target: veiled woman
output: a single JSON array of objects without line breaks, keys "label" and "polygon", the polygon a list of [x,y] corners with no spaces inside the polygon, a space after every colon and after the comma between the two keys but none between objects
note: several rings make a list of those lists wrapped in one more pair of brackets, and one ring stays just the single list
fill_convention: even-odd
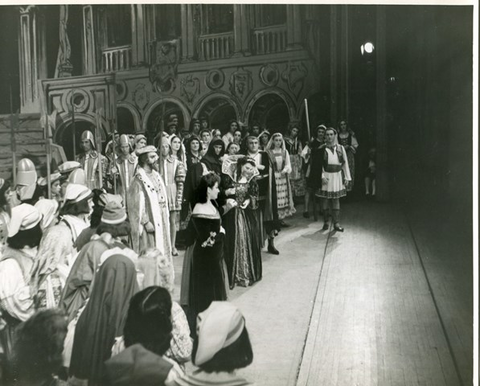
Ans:
[{"label": "veiled woman", "polygon": [[211,171],[215,172],[219,176],[221,176],[222,170],[222,158],[225,153],[225,142],[221,139],[214,139],[210,142],[208,151],[205,155],[201,160],[202,164],[204,164],[207,171]]},{"label": "veiled woman", "polygon": [[119,254],[108,257],[100,266],[96,274],[89,300],[76,325],[70,369],[70,375],[81,380],[88,380],[88,385],[104,385],[104,362],[111,357],[111,350],[116,336],[122,336],[130,300],[138,290],[135,264],[127,257]]},{"label": "veiled woman", "polygon": [[260,175],[253,158],[243,156],[230,156],[223,161],[223,173],[230,178],[225,178],[222,187],[228,198],[234,198],[238,205],[224,216],[224,224],[227,236],[224,249],[229,279],[230,289],[237,285],[246,287],[260,280],[262,276],[262,263],[261,258],[262,236],[258,222],[259,215],[255,212],[259,210],[258,200],[259,196],[259,187],[254,177]]},{"label": "veiled woman", "polygon": [[266,148],[266,151],[273,165],[275,177],[277,197],[278,218],[282,221],[282,226],[289,226],[283,222],[284,218],[291,216],[296,212],[293,201],[293,196],[289,179],[289,174],[292,172],[289,153],[286,149],[282,134],[280,133],[276,133],[272,135]]}]

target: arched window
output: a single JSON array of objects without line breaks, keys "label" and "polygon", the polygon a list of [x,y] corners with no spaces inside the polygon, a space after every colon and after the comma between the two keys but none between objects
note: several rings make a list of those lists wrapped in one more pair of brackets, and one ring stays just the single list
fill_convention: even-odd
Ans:
[{"label": "arched window", "polygon": [[178,38],[181,36],[181,6],[177,4],[164,4],[160,5],[156,4],[155,7],[155,32],[157,41],[166,41]]},{"label": "arched window", "polygon": [[118,47],[132,44],[131,13],[131,5],[109,5],[105,7],[105,11],[107,26],[107,39],[108,47]]}]

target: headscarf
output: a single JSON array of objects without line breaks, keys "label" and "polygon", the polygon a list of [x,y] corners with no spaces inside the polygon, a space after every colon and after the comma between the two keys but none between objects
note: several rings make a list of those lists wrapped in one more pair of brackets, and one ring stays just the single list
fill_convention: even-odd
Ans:
[{"label": "headscarf", "polygon": [[90,384],[103,384],[104,363],[110,356],[115,337],[122,336],[130,300],[138,290],[135,265],[128,257],[118,254],[110,257],[101,265],[96,273],[89,300],[78,321],[76,327],[70,369],[71,374],[80,379],[88,379]]},{"label": "headscarf", "polygon": [[273,150],[274,148],[274,144],[273,142],[275,138],[280,137],[282,141],[281,148],[281,149],[285,150],[286,149],[285,145],[285,141],[282,134],[280,133],[274,133],[271,137],[267,145],[265,150]]},{"label": "headscarf", "polygon": [[198,315],[197,322],[198,346],[195,357],[193,361],[195,365],[200,366],[206,363],[214,357],[220,350],[233,344],[241,335],[245,327],[245,319],[237,307],[231,303],[226,301],[213,301],[208,309]]},{"label": "headscarf", "polygon": [[[222,167],[222,162],[220,159],[225,153],[225,144],[222,139],[218,138],[214,139],[210,142],[209,148],[206,154],[202,159],[201,162],[204,163],[209,171],[213,171],[220,176]],[[223,147],[219,155],[216,155],[214,147],[220,145]]]}]

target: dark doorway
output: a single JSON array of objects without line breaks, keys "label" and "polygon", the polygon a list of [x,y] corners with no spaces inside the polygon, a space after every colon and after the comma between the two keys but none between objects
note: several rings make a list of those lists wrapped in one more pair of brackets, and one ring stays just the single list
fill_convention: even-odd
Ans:
[{"label": "dark doorway", "polygon": [[290,120],[288,109],[288,107],[283,99],[279,96],[275,94],[269,94],[261,97],[256,101],[251,110],[248,122],[259,122],[261,126],[273,133],[278,132],[285,134]]},{"label": "dark doorway", "polygon": [[135,125],[134,119],[132,113],[127,108],[119,107],[117,110],[117,131],[120,135],[123,134],[133,134],[137,131]]},{"label": "dark doorway", "polygon": [[238,120],[235,110],[231,102],[225,98],[220,97],[211,100],[204,106],[202,108],[196,116],[201,117],[206,116],[210,123],[211,129],[217,129],[221,130],[222,134],[228,130],[228,124],[230,120]]}]

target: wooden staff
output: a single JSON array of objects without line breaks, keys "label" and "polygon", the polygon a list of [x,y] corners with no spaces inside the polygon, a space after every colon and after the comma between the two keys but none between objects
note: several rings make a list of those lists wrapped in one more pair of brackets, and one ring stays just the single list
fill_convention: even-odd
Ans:
[{"label": "wooden staff", "polygon": [[75,115],[74,111],[75,109],[73,100],[74,94],[75,89],[72,89],[71,98],[70,103],[71,101],[71,109],[72,121],[73,141],[73,149],[74,161],[76,158],[76,139],[75,120]]},{"label": "wooden staff", "polygon": [[95,129],[96,134],[95,136],[96,140],[98,163],[99,179],[100,185],[100,189],[102,189],[103,185],[103,175],[101,153],[102,148],[101,141],[101,120],[100,118],[102,114],[103,110],[103,108],[99,108],[96,113],[96,131]]},{"label": "wooden staff", "polygon": [[309,114],[308,107],[308,103],[306,98],[304,99],[305,107],[306,120],[307,126],[307,130],[308,140],[309,142],[311,137],[310,134],[311,130],[310,129]]},{"label": "wooden staff", "polygon": [[15,133],[15,129],[18,124],[18,115],[17,113],[14,117],[13,110],[12,94],[11,81],[9,85],[10,93],[10,114],[11,112],[10,121],[11,142],[12,162],[13,186],[15,189],[16,183],[16,166],[17,168],[16,159],[16,148]]},{"label": "wooden staff", "polygon": [[[120,171],[119,167],[117,166],[116,159],[116,147],[115,136],[116,132],[115,127],[113,120],[114,119],[110,120],[111,123],[110,128],[112,129],[113,127],[112,136],[112,155],[114,167],[119,171]],[[113,184],[114,194],[117,194],[117,189],[116,178],[117,176],[115,172],[113,175]]]}]

